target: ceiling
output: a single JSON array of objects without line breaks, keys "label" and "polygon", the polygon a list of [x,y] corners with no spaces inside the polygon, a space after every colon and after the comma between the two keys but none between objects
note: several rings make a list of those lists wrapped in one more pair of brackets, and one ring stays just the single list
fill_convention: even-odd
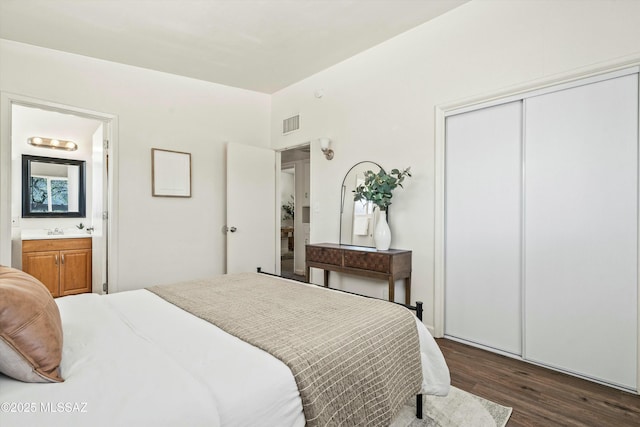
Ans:
[{"label": "ceiling", "polygon": [[44,47],[267,93],[273,93],[442,14],[469,0],[54,0],[0,0],[0,38]]}]

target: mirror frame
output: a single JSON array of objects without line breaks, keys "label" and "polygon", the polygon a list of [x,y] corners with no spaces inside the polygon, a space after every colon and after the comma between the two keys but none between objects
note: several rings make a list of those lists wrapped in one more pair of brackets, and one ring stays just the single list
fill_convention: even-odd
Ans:
[{"label": "mirror frame", "polygon": [[[57,158],[27,155],[22,155],[22,218],[86,218],[86,182],[85,178],[86,174],[86,162],[82,160],[76,160]],[[30,205],[31,194],[30,190],[31,164],[33,162],[46,163],[73,166],[79,166],[78,212],[31,212]]]},{"label": "mirror frame", "polygon": [[[342,233],[343,223],[344,207],[346,194],[346,190],[345,181],[353,169],[360,165],[364,163],[370,163],[378,167],[384,171],[384,168],[376,162],[368,160],[364,160],[357,163],[350,167],[346,173],[342,181],[341,188],[340,213],[339,237],[338,241],[340,245],[352,246],[367,247],[375,247],[373,246],[367,246],[348,244],[342,242]],[[387,210],[387,221],[389,214],[389,210]]]}]

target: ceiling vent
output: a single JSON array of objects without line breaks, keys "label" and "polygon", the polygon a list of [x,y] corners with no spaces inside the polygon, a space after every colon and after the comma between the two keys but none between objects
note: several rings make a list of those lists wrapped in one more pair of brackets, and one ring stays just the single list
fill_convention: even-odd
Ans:
[{"label": "ceiling vent", "polygon": [[299,129],[300,127],[300,120],[299,115],[295,115],[295,116],[283,120],[283,135],[293,132]]}]

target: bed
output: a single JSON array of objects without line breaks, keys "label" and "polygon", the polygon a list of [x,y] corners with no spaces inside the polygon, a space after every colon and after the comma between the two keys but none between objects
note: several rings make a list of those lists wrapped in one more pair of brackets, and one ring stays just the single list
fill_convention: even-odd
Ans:
[{"label": "bed", "polygon": [[[234,336],[203,319],[180,308],[158,295],[162,291],[142,289],[108,295],[84,294],[56,299],[64,335],[60,372],[65,382],[53,383],[26,383],[0,374],[0,423],[3,427],[24,425],[73,426],[113,426],[117,425],[162,426],[303,426],[307,423],[299,389],[291,369],[283,362],[265,351]],[[416,320],[422,377],[419,392],[445,396],[449,389],[449,373],[439,348],[422,323]],[[285,286],[333,294],[337,292],[283,279],[272,279]],[[341,293],[340,297],[349,303],[366,298]],[[249,273],[241,278],[249,281],[263,278],[263,274]]]}]

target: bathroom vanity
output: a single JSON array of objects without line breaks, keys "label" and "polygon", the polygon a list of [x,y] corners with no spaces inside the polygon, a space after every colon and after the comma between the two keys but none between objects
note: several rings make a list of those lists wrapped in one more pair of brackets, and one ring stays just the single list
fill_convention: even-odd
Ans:
[{"label": "bathroom vanity", "polygon": [[50,291],[54,297],[91,292],[92,288],[92,240],[89,234],[85,237],[33,239],[22,241],[22,269],[42,282]]}]

